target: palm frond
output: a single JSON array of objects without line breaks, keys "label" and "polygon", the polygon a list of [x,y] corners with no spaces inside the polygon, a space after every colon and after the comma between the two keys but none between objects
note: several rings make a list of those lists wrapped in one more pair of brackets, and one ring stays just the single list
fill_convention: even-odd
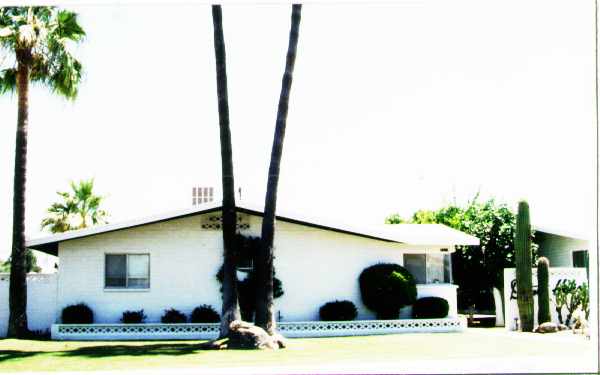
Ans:
[{"label": "palm frond", "polygon": [[5,69],[0,72],[0,95],[8,92],[14,92],[16,89],[16,70],[13,68],[9,69]]},{"label": "palm frond", "polygon": [[47,228],[54,233],[83,228],[87,227],[90,222],[94,225],[106,223],[107,212],[99,208],[101,202],[104,197],[94,195],[93,191],[94,179],[77,181],[70,181],[71,192],[57,192],[63,201],[54,203],[47,209],[48,215],[41,223],[43,229]]},{"label": "palm frond", "polygon": [[77,18],[77,14],[73,12],[65,10],[58,11],[57,20],[57,24],[56,33],[59,38],[64,39],[68,39],[77,42],[81,41],[86,34],[82,27],[79,24]]},{"label": "palm frond", "polygon": [[[30,81],[45,86],[68,99],[74,99],[77,95],[82,75],[82,64],[73,56],[68,47],[69,42],[79,42],[85,37],[85,32],[79,23],[77,14],[67,10],[63,10],[50,6],[39,6],[35,7],[0,7],[0,46],[16,56],[16,50],[24,50],[29,51],[24,56],[33,56],[18,62],[29,65],[30,71]],[[12,86],[4,82],[0,82],[0,94],[9,91]]]}]

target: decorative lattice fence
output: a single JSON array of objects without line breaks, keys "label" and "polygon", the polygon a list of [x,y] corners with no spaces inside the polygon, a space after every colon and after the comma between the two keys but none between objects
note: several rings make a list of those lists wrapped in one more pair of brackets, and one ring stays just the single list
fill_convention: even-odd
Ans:
[{"label": "decorative lattice fence", "polygon": [[[373,335],[413,332],[458,332],[466,329],[466,320],[462,318],[446,318],[444,319],[417,319],[383,320],[346,321],[324,322],[319,321],[309,322],[278,322],[278,330],[286,337],[323,337]],[[193,324],[158,324],[147,323],[143,324],[53,324],[51,332],[54,340],[137,340],[160,339],[214,339],[218,336],[219,328],[219,323]]]}]

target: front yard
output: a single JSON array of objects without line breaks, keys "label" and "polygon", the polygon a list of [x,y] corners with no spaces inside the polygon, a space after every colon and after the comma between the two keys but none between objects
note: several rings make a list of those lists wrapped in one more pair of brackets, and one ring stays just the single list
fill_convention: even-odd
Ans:
[{"label": "front yard", "polygon": [[[282,368],[331,368],[333,372],[351,371],[355,372],[376,371],[380,368],[397,368],[397,372],[411,372],[407,366],[422,361],[435,367],[435,362],[444,367],[436,371],[432,366],[428,372],[462,372],[455,367],[447,368],[448,363],[469,363],[473,365],[483,360],[481,372],[497,372],[512,361],[517,366],[524,361],[541,361],[552,368],[552,360],[558,365],[569,364],[570,371],[576,372],[579,364],[590,363],[578,371],[588,371],[597,361],[593,342],[568,332],[546,335],[507,332],[502,328],[470,329],[463,333],[424,333],[336,338],[289,339],[289,348],[277,351],[205,351],[198,348],[199,341],[89,342],[67,342],[14,340],[10,339],[0,340],[0,373],[11,371],[73,371],[177,368],[202,370],[233,369],[249,367],[267,370],[276,366]],[[501,367],[487,368],[491,363],[496,363]],[[528,369],[514,368],[520,372]],[[359,370],[366,365],[365,370]]]}]

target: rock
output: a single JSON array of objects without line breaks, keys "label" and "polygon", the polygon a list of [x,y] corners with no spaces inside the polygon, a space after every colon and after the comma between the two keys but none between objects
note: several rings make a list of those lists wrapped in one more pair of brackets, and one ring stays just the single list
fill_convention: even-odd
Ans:
[{"label": "rock", "polygon": [[287,346],[287,341],[281,334],[277,333],[275,333],[272,337],[278,344],[280,349],[281,348],[286,348]]},{"label": "rock", "polygon": [[538,333],[552,333],[560,331],[566,330],[569,328],[563,324],[559,324],[551,322],[545,322],[536,327],[533,332]]},{"label": "rock", "polygon": [[250,323],[239,320],[235,320],[230,325],[229,338],[228,345],[228,349],[277,349],[285,347],[285,340],[281,335],[277,334],[270,336],[265,330]]},{"label": "rock", "polygon": [[200,344],[200,348],[204,350],[217,350],[226,349],[227,347],[227,342],[228,340],[229,339],[226,338],[222,339],[213,340]]},{"label": "rock", "polygon": [[588,338],[590,337],[589,328],[589,324],[583,312],[579,312],[575,317],[575,322],[573,326],[573,331],[574,335],[579,333],[584,335]]}]

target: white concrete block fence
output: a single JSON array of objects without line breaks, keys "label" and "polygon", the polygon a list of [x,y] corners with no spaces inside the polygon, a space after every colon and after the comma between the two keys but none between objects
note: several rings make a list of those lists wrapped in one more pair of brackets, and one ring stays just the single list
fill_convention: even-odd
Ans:
[{"label": "white concrete block fence", "polygon": [[[29,330],[48,330],[52,324],[57,321],[56,310],[57,312],[57,282],[58,274],[29,274],[27,277],[27,311]],[[7,333],[9,313],[9,274],[0,274],[0,337],[5,337]]]},{"label": "white concrete block fence", "polygon": [[[507,330],[513,331],[517,330],[517,321],[519,317],[518,307],[516,293],[516,273],[515,268],[504,268],[504,296],[505,326]],[[575,280],[576,284],[580,285],[588,282],[585,268],[559,267],[550,267],[549,272],[550,306],[551,320],[555,323],[559,323],[558,315],[556,311],[556,307],[552,290],[556,287],[557,283],[562,280]],[[538,324],[537,319],[538,305],[537,290],[538,286],[537,275],[537,268],[532,268],[532,279],[534,294],[534,326]],[[566,307],[563,307],[563,313],[566,313]]]},{"label": "white concrete block fence", "polygon": [[[466,317],[431,319],[366,320],[358,321],[320,321],[298,322],[278,322],[277,327],[278,331],[286,338],[313,337],[358,336],[418,332],[459,332],[465,330],[467,326]],[[213,323],[197,324],[193,323],[177,324],[165,324],[146,323],[138,324],[53,324],[51,331],[52,340],[75,340],[79,341],[94,340],[166,340],[183,339],[188,340],[217,339],[219,331],[219,323]]]}]

